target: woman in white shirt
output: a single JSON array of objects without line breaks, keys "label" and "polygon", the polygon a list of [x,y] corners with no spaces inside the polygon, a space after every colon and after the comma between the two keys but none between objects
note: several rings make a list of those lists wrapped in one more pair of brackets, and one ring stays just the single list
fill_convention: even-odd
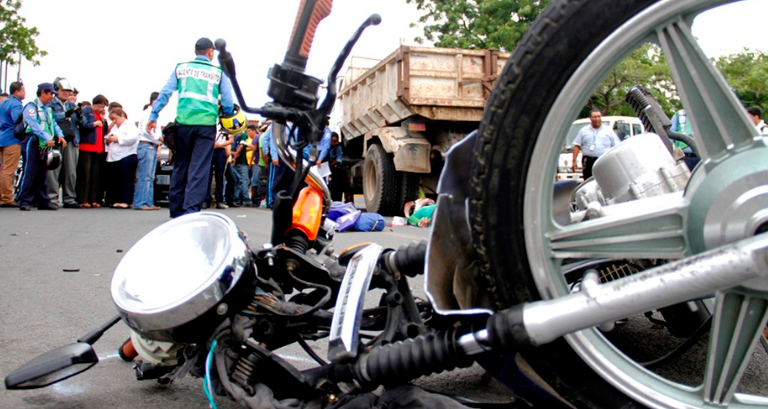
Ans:
[{"label": "woman in white shirt", "polygon": [[107,161],[112,170],[112,180],[110,184],[114,190],[112,207],[126,209],[133,200],[136,178],[136,171],[138,163],[137,151],[138,141],[138,130],[135,125],[129,122],[127,115],[122,109],[116,108],[110,112],[110,119],[114,124],[106,140],[107,146]]}]

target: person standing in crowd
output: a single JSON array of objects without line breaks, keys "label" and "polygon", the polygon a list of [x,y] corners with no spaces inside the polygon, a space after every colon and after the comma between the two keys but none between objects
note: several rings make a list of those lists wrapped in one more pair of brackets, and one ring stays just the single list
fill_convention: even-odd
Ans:
[{"label": "person standing in crowd", "polygon": [[266,193],[266,187],[263,181],[266,175],[266,166],[269,162],[266,154],[263,148],[265,139],[263,132],[266,128],[252,130],[249,125],[247,132],[254,132],[252,143],[247,148],[253,152],[254,158],[253,174],[251,182],[253,202],[254,206],[260,205],[266,207],[265,197]]},{"label": "person standing in crowd", "polygon": [[246,153],[247,139],[247,134],[243,133],[235,137],[235,141],[233,145],[233,151],[234,151],[231,162],[234,171],[236,182],[234,199],[237,206],[250,206],[251,204],[248,187],[249,182],[247,157]]},{"label": "person standing in crowd", "polygon": [[13,198],[14,189],[13,178],[16,171],[21,153],[21,142],[14,135],[14,125],[19,117],[22,113],[23,104],[22,102],[26,95],[25,88],[21,82],[12,82],[9,88],[11,95],[0,103],[0,207],[17,207],[18,203]]},{"label": "person standing in crowd", "polygon": [[331,139],[331,146],[329,152],[329,164],[331,171],[331,186],[330,186],[332,201],[341,201],[343,196],[345,196],[350,190],[349,186],[350,186],[347,170],[343,167],[342,158],[343,153],[342,146],[339,142],[339,135],[333,131]]},{"label": "person standing in crowd", "polygon": [[19,198],[19,210],[24,211],[29,211],[32,203],[36,202],[39,210],[58,210],[57,206],[51,202],[47,192],[45,167],[40,158],[41,148],[53,147],[58,142],[62,146],[67,146],[61,130],[54,120],[50,104],[56,92],[51,83],[40,83],[37,90],[37,98],[23,108],[22,113],[27,129],[27,134],[22,144],[22,152],[24,167]]},{"label": "person standing in crowd", "polygon": [[92,105],[83,106],[83,118],[81,122],[80,156],[78,162],[76,186],[77,200],[83,208],[100,208],[102,197],[98,197],[100,176],[102,172],[102,156],[105,151],[104,136],[105,123],[104,110],[108,102],[107,98],[100,94],[92,99]]},{"label": "person standing in crowd", "polygon": [[138,165],[137,148],[139,139],[138,130],[135,125],[128,121],[128,115],[120,108],[114,108],[110,114],[110,121],[114,124],[106,139],[108,147],[107,161],[112,170],[110,174],[114,177],[110,185],[113,189],[112,198],[112,207],[125,209],[129,208],[129,204],[133,201],[136,177],[136,170]]},{"label": "person standing in crowd", "polygon": [[[693,133],[692,128],[686,110],[682,109],[676,112],[671,119],[670,131],[683,133],[692,137]],[[675,147],[680,148],[685,155],[683,160],[689,170],[693,170],[700,160],[699,158],[694,155],[692,150],[686,143],[679,141],[674,141],[673,143]]]},{"label": "person standing in crowd", "polygon": [[755,126],[762,135],[768,134],[768,125],[763,121],[762,116],[762,109],[758,106],[752,106],[747,109],[747,112]]},{"label": "person standing in crowd", "polygon": [[[59,204],[59,191],[60,185],[62,192],[61,202],[64,208],[81,208],[76,199],[76,170],[78,161],[80,136],[77,125],[78,113],[77,106],[69,101],[74,88],[66,78],[57,77],[52,84],[57,94],[51,103],[54,119],[61,129],[67,143],[66,147],[59,147],[62,157],[61,166],[47,172],[48,195],[54,203]],[[79,115],[82,116],[82,110]]]},{"label": "person standing in crowd", "polygon": [[146,125],[152,110],[152,105],[160,94],[157,92],[152,92],[150,96],[150,103],[144,110],[138,126],[138,133],[139,143],[137,147],[138,169],[138,179],[133,199],[133,206],[134,210],[158,210],[161,208],[154,205],[154,181],[156,168],[158,159],[157,154],[158,147],[163,144],[163,137],[156,128],[154,133],[147,132]]},{"label": "person standing in crowd", "polygon": [[582,128],[577,135],[574,141],[573,162],[572,169],[575,173],[577,166],[577,160],[579,152],[583,152],[583,179],[586,180],[592,176],[592,172],[593,166],[598,157],[605,153],[609,149],[614,146],[618,145],[619,141],[618,137],[610,127],[602,124],[602,114],[600,110],[592,110],[590,113],[590,124]]},{"label": "person standing in crowd", "polygon": [[231,116],[234,112],[234,104],[230,80],[220,68],[211,64],[214,54],[213,42],[207,38],[200,38],[195,45],[196,60],[179,64],[171,75],[154,105],[147,125],[147,131],[152,133],[156,127],[157,117],[175,90],[179,93],[176,118],[178,124],[175,143],[174,163],[169,190],[169,208],[171,217],[175,218],[184,214],[199,212],[205,199],[211,166],[220,98],[224,115]]},{"label": "person standing in crowd", "polygon": [[289,193],[292,191],[294,174],[293,169],[281,160],[280,160],[275,139],[282,134],[286,141],[290,138],[290,129],[291,125],[276,123],[272,123],[266,132],[268,134],[269,146],[269,154],[271,158],[270,176],[269,181],[270,188],[269,207],[273,207],[274,202],[277,198],[277,194],[281,191],[285,191]]},{"label": "person standing in crowd", "polygon": [[[210,177],[207,185],[209,190],[206,196],[206,200],[210,200],[210,191],[211,181],[215,182],[214,198],[217,209],[227,209],[228,205],[225,202],[224,192],[225,186],[224,178],[229,161],[231,145],[234,141],[234,136],[230,134],[221,128],[217,135],[212,156],[212,168]],[[234,184],[234,181],[227,180],[227,184]],[[231,196],[226,199],[232,200]]]}]

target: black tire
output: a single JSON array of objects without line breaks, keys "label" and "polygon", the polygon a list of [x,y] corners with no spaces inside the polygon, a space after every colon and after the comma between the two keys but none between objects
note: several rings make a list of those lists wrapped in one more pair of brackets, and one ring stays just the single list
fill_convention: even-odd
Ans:
[{"label": "black tire", "polygon": [[365,204],[368,211],[388,216],[392,215],[396,211],[396,207],[399,201],[398,196],[398,183],[397,176],[391,156],[387,154],[379,144],[374,144],[369,147],[363,166],[363,189]]},{"label": "black tire", "polygon": [[395,209],[395,215],[403,216],[403,210],[406,203],[418,199],[421,182],[421,179],[419,174],[404,172],[397,172],[399,179],[399,199]]},{"label": "black tire", "polygon": [[[476,248],[481,260],[481,270],[496,309],[503,309],[513,305],[542,298],[531,275],[526,249],[523,200],[526,190],[526,180],[534,148],[545,120],[554,102],[573,73],[595,47],[617,28],[657,0],[607,0],[573,1],[558,0],[551,3],[523,38],[507,63],[488,102],[479,131],[472,173],[471,221]],[[559,392],[561,396],[578,407],[591,408],[633,408],[642,406],[615,388],[589,367],[574,351],[564,339],[560,338],[552,343],[533,349],[522,351],[523,355],[540,376]]]}]

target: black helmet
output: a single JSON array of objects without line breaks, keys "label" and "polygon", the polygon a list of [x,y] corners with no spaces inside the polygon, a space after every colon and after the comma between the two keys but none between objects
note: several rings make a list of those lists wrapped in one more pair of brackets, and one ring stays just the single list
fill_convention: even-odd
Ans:
[{"label": "black helmet", "polygon": [[60,152],[56,149],[49,147],[40,151],[40,159],[45,169],[50,170],[55,170],[60,166],[62,157]]}]

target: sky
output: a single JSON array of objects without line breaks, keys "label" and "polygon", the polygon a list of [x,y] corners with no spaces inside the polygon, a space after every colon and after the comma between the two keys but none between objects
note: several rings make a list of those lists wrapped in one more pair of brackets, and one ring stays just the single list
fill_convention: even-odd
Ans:
[{"label": "sky", "polygon": [[[36,40],[39,47],[49,52],[37,68],[25,61],[21,67],[21,78],[27,87],[28,99],[33,98],[37,83],[51,82],[57,77],[67,77],[80,92],[80,100],[91,100],[96,94],[103,94],[111,101],[118,101],[124,106],[130,118],[137,118],[152,91],[159,91],[168,79],[176,64],[194,58],[194,43],[199,37],[224,38],[236,64],[237,75],[248,106],[260,106],[267,101],[267,72],[272,65],[283,61],[300,0],[223,0],[211,1],[189,0],[133,0],[126,2],[86,0],[63,1],[49,0],[25,0],[20,12],[30,26],[36,26],[41,34]],[[373,12],[382,15],[382,23],[367,30],[352,52],[353,56],[377,59],[385,58],[402,43],[415,46],[414,38],[423,34],[421,29],[409,27],[423,13],[403,0],[334,0],[332,14],[322,21],[317,31],[307,71],[311,75],[324,79],[340,51],[357,27]],[[736,52],[744,46],[768,51],[768,38],[764,31],[764,20],[768,13],[768,1],[749,0],[741,4],[729,5],[699,17],[694,26],[694,33],[709,56]],[[171,121],[175,114],[175,96],[161,114],[159,124]],[[15,79],[17,70],[12,66],[9,78]],[[355,59],[357,65],[366,60]]]}]

